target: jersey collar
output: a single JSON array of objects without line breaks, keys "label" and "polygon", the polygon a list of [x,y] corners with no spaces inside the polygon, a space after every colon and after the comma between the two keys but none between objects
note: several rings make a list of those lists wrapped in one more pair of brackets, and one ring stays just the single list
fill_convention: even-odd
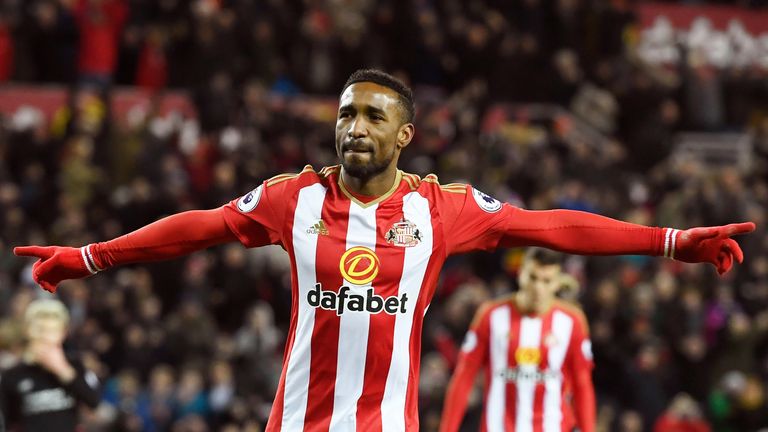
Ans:
[{"label": "jersey collar", "polygon": [[383,201],[390,197],[398,188],[402,179],[402,170],[397,170],[395,179],[391,188],[381,196],[369,202],[365,203],[356,198],[353,194],[349,192],[342,179],[341,172],[339,172],[338,179],[338,184],[343,194],[353,202],[362,208],[366,208]]}]

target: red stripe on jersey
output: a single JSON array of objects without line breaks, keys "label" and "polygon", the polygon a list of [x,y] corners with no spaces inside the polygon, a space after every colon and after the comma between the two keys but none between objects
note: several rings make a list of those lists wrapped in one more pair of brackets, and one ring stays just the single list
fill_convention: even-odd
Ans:
[{"label": "red stripe on jersey", "polygon": [[[296,267],[291,265],[291,284],[292,298],[290,326],[284,351],[282,369],[278,387],[265,431],[279,431],[282,427],[284,400],[285,383],[290,355],[295,340],[297,323],[298,321],[297,317],[299,308],[298,301],[298,276],[296,271]],[[294,210],[286,218],[286,232],[292,232],[294,223],[294,214],[298,198],[298,193],[291,198],[290,208]],[[295,262],[295,257],[293,251],[293,245],[289,238],[288,241],[284,241],[285,248],[289,255],[292,262]]]},{"label": "red stripe on jersey", "polygon": [[[561,421],[561,430],[571,430],[577,426],[574,410],[568,405],[566,396],[561,399],[561,411],[563,414]],[[564,396],[569,395],[573,396],[573,387],[570,379],[564,379],[562,388],[563,390],[561,394]],[[564,364],[562,369],[565,377],[566,365]]]},{"label": "red stripe on jersey", "polygon": [[[515,306],[510,305],[510,335],[508,359],[508,368],[518,368],[517,360],[515,355],[520,343],[520,331],[522,316]],[[517,404],[518,400],[516,382],[508,381],[506,386],[507,396],[506,401],[508,413],[505,417],[505,425],[510,432],[515,431],[515,421],[517,413]]]},{"label": "red stripe on jersey", "polygon": [[[357,404],[356,427],[358,431],[382,431],[381,407],[392,356],[396,315],[381,313],[371,315],[367,345],[368,349],[365,365],[365,374],[362,394]],[[376,213],[377,228],[376,251],[381,263],[381,268],[388,270],[380,273],[372,283],[375,294],[386,298],[398,295],[399,281],[402,274],[405,255],[405,247],[392,247],[386,243],[386,235],[389,229],[403,218],[402,205],[402,196],[392,197],[392,201],[397,201],[397,205],[378,206]]]},{"label": "red stripe on jersey", "polygon": [[447,257],[447,252],[444,247],[445,241],[445,233],[443,231],[443,224],[438,211],[435,207],[431,207],[430,212],[432,224],[433,239],[433,251],[439,252],[439,257],[435,252],[430,258],[420,292],[421,297],[426,301],[423,303],[424,311],[428,308],[437,289],[437,283],[439,279],[440,273]]},{"label": "red stripe on jersey", "polygon": [[266,431],[281,431],[283,414],[285,382],[291,350],[295,341],[296,332],[298,307],[297,300],[298,296],[293,287],[298,287],[297,276],[292,268],[292,271],[292,299],[291,320],[283,358],[282,370],[277,390],[272,408],[270,414]]},{"label": "red stripe on jersey", "polygon": [[[340,318],[335,311],[316,308],[311,343],[311,355],[307,405],[305,417],[305,431],[311,432],[329,429],[333,411],[335,386],[337,370]],[[333,221],[333,226],[327,226],[330,235],[319,235],[317,240],[316,261],[316,279],[322,286],[323,291],[338,292],[344,281],[338,269],[339,265],[338,259],[343,255],[346,249],[346,238],[348,230],[350,201],[333,199],[327,195],[323,204],[321,221]],[[342,236],[343,241],[339,241],[338,236]],[[324,269],[327,273],[319,274]]]},{"label": "red stripe on jersey", "polygon": [[[430,206],[430,219],[432,224],[433,252],[429,259],[424,277],[420,288],[417,306],[413,318],[410,340],[410,373],[412,377],[419,377],[420,369],[421,340],[424,316],[430,304],[436,289],[439,275],[446,257],[446,251],[444,247],[445,241],[439,214],[434,206]],[[409,379],[405,408],[405,426],[407,431],[419,431],[418,403],[418,379]]]},{"label": "red stripe on jersey", "polygon": [[491,362],[490,358],[492,354],[491,347],[491,343],[489,343],[487,348],[488,350],[487,356],[488,356],[483,365],[484,370],[483,397],[482,412],[480,420],[479,432],[488,432],[487,425],[486,412],[486,408],[488,405],[489,390],[491,386],[492,377]]},{"label": "red stripe on jersey", "polygon": [[[541,358],[539,365],[539,371],[546,371],[549,367],[548,355],[552,329],[552,319],[553,315],[552,310],[541,317],[542,321],[541,328],[541,337],[539,347]],[[533,432],[542,432],[544,419],[544,398],[546,389],[543,382],[539,382],[536,386],[534,397],[533,416]]]}]

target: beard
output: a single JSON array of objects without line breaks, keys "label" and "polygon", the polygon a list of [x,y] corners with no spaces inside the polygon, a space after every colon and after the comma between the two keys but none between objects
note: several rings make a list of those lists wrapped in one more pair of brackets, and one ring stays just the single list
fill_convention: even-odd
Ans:
[{"label": "beard", "polygon": [[392,151],[388,156],[382,159],[377,160],[372,153],[370,162],[348,162],[343,156],[343,152],[340,157],[344,170],[353,177],[364,180],[369,179],[385,171],[393,160],[395,151],[393,145]]}]

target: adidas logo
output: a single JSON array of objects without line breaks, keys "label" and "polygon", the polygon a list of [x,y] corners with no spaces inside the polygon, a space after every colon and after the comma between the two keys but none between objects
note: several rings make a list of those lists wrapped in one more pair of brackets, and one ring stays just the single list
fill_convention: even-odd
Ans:
[{"label": "adidas logo", "polygon": [[309,228],[307,229],[307,233],[309,234],[324,235],[328,235],[329,233],[328,229],[326,228],[325,223],[321,220],[320,220]]}]

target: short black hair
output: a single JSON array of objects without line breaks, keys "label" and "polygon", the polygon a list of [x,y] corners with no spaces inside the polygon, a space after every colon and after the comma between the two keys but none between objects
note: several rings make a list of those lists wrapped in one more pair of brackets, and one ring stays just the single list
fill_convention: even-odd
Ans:
[{"label": "short black hair", "polygon": [[525,255],[525,261],[534,261],[541,265],[562,265],[566,256],[562,253],[549,249],[537,247],[534,247],[529,249]]},{"label": "short black hair", "polygon": [[412,90],[404,83],[399,79],[392,75],[377,69],[361,69],[352,73],[344,85],[342,93],[351,85],[360,82],[371,82],[388,88],[398,93],[400,105],[403,112],[403,119],[405,123],[412,123],[415,116],[415,105]]}]

